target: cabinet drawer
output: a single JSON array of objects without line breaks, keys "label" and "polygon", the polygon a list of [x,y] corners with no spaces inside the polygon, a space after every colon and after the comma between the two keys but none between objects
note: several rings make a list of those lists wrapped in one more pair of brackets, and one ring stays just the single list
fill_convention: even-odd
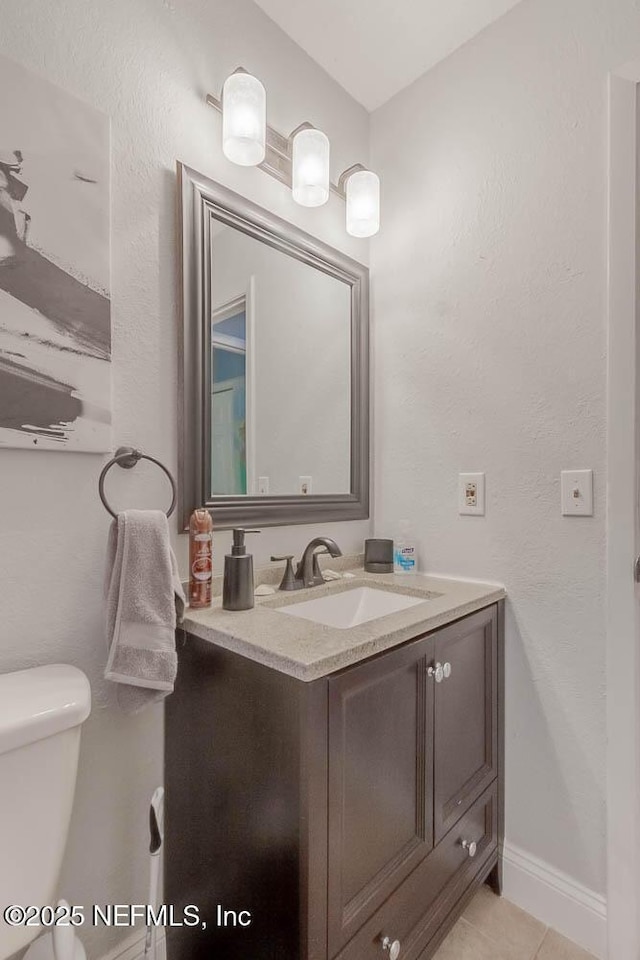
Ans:
[{"label": "cabinet drawer", "polygon": [[[497,784],[493,783],[432,851],[366,923],[337,956],[335,960],[384,960],[388,955],[382,948],[383,937],[401,942],[401,960],[416,960],[447,916],[467,885],[483,868],[497,847]],[[462,841],[476,843],[475,855],[471,858]]]}]

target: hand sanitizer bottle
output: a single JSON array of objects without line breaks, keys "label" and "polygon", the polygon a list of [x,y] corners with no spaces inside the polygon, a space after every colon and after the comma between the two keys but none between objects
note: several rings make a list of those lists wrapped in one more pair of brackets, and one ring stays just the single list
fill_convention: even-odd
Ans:
[{"label": "hand sanitizer bottle", "polygon": [[410,538],[409,531],[409,524],[407,520],[401,520],[399,526],[400,530],[400,534],[394,545],[394,573],[408,573],[413,574],[417,573],[417,550],[415,541]]}]

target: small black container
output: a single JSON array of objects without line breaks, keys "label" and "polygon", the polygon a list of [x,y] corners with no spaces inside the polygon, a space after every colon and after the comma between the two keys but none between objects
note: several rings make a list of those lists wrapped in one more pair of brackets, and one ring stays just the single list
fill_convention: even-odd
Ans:
[{"label": "small black container", "polygon": [[373,573],[394,573],[393,553],[394,545],[392,539],[373,538],[365,540],[365,554],[364,567],[365,571]]}]

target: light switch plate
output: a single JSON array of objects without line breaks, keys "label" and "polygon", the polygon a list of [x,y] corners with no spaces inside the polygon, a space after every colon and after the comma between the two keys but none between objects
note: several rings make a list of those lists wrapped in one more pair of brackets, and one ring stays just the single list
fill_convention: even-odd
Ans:
[{"label": "light switch plate", "polygon": [[258,479],[258,495],[264,495],[269,494],[269,476],[259,476]]},{"label": "light switch plate", "polygon": [[561,508],[563,516],[593,516],[593,470],[585,470],[561,471]]},{"label": "light switch plate", "polygon": [[458,511],[460,515],[478,515],[483,516],[485,512],[485,473],[459,473],[458,498]]}]

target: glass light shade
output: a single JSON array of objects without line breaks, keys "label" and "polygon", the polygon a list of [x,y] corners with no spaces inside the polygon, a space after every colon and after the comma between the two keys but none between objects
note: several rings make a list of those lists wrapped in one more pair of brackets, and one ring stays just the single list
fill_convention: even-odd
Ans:
[{"label": "glass light shade", "polygon": [[257,78],[245,73],[234,73],[228,77],[224,84],[222,97],[223,117],[222,132],[224,153],[227,158],[238,165],[253,166],[262,162],[265,157],[266,125],[266,93],[262,84]]},{"label": "glass light shade", "polygon": [[372,236],[378,232],[380,224],[380,182],[378,176],[371,171],[359,171],[350,175],[346,182],[346,228],[348,233],[355,237],[364,238]]},{"label": "glass light shade", "polygon": [[308,207],[316,207],[328,202],[330,175],[329,169],[330,145],[328,137],[317,129],[306,129],[297,133],[293,141],[293,179],[292,191],[294,200],[299,204]]}]

